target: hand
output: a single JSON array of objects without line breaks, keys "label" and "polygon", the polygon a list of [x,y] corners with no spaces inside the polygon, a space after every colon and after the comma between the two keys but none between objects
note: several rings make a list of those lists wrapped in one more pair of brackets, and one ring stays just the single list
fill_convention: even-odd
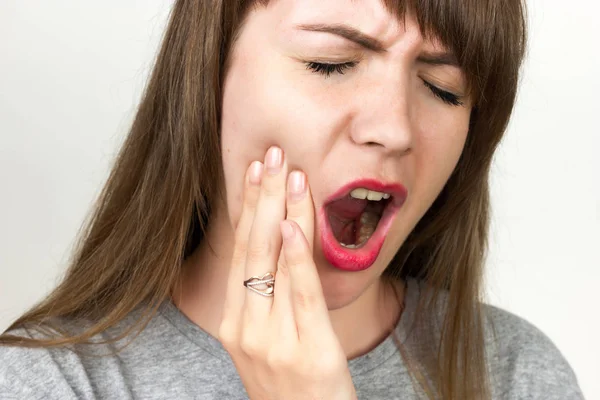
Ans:
[{"label": "hand", "polygon": [[[243,210],[236,230],[235,245],[222,320],[219,330],[219,338],[232,358],[250,399],[257,400],[305,399],[344,400],[357,399],[350,374],[346,357],[332,327],[318,274],[312,256],[312,247],[314,227],[314,208],[305,175],[298,170],[287,176],[287,164],[280,149],[272,148],[267,152],[264,165],[257,161],[251,164],[246,176]],[[276,280],[273,297],[265,297],[244,287],[243,281],[253,276],[261,276],[269,272],[274,273]]]}]

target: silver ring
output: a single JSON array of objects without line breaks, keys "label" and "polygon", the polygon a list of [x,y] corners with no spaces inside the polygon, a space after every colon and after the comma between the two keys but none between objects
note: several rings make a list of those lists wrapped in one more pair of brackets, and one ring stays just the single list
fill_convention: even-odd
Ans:
[{"label": "silver ring", "polygon": [[244,281],[244,286],[254,292],[258,294],[266,297],[270,297],[274,296],[274,292],[275,278],[274,273],[269,272],[261,276],[254,276]]}]

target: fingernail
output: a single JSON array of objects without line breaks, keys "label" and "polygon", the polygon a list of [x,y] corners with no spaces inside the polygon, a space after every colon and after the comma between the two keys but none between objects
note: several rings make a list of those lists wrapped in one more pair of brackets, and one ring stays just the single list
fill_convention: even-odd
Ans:
[{"label": "fingernail", "polygon": [[270,175],[274,175],[280,172],[283,162],[283,157],[282,150],[277,147],[271,147],[268,151],[265,159],[265,163],[267,171]]},{"label": "fingernail", "polygon": [[249,178],[250,183],[254,185],[260,185],[262,175],[263,167],[262,163],[258,161],[254,161],[251,165],[250,167]]},{"label": "fingernail", "polygon": [[290,240],[294,235],[294,229],[290,222],[285,220],[280,223],[280,227],[282,235],[284,240]]},{"label": "fingernail", "polygon": [[295,201],[300,200],[303,198],[306,192],[306,182],[305,175],[300,171],[293,171],[290,175],[288,179],[288,189],[290,198]]}]

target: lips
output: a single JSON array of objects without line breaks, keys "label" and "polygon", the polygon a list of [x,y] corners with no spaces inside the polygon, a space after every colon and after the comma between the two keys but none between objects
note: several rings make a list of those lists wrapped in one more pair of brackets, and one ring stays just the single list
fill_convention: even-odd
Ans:
[{"label": "lips", "polygon": [[[346,271],[360,271],[369,268],[376,260],[395,217],[407,198],[407,191],[404,186],[398,183],[387,183],[372,179],[363,179],[348,183],[341,188],[328,198],[319,213],[318,218],[321,229],[321,242],[324,255],[328,262],[336,268]],[[350,192],[357,188],[363,188],[373,191],[390,194],[391,196],[382,214],[376,229],[364,245],[359,248],[348,248],[340,245],[334,234],[328,217],[327,206],[332,203],[348,196]]]}]

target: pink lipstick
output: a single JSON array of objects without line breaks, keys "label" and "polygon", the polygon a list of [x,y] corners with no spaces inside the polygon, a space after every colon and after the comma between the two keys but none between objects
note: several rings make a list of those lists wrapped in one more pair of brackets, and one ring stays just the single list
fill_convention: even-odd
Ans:
[{"label": "pink lipstick", "polygon": [[[395,217],[407,198],[407,191],[403,185],[396,183],[386,183],[372,179],[361,179],[349,183],[345,185],[328,198],[319,213],[319,223],[321,227],[321,243],[325,258],[332,266],[345,271],[360,271],[369,268],[376,260]],[[355,245],[341,244],[340,239],[342,229],[346,238],[362,236],[362,227],[360,236],[356,231],[357,229],[351,220],[356,218],[357,213],[360,214],[373,204],[381,209],[376,226],[365,242]],[[379,201],[351,198],[350,194],[353,190],[359,188],[379,193]],[[334,229],[332,221],[346,218],[344,229],[339,227],[341,223],[336,223]],[[365,215],[361,215],[360,219],[362,222]],[[384,201],[380,194],[385,194]],[[369,192],[369,196],[377,195]],[[347,232],[350,228],[354,233]],[[348,223],[353,226],[348,229]],[[335,218],[330,214],[336,214]]]}]

